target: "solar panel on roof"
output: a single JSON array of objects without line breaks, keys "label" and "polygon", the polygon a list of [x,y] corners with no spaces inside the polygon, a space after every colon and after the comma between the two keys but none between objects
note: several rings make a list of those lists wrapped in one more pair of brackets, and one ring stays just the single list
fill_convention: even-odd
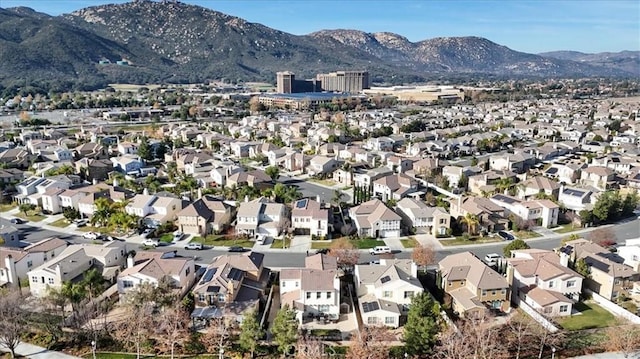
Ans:
[{"label": "solar panel on roof", "polygon": [[300,208],[301,209],[306,207],[307,205],[307,199],[303,199],[296,202],[296,208]]},{"label": "solar panel on roof", "polygon": [[217,268],[211,268],[207,270],[202,279],[200,283],[202,284],[207,282],[211,281],[217,270]]},{"label": "solar panel on roof", "polygon": [[382,283],[385,283],[390,281],[392,279],[388,276],[385,276],[380,279]]},{"label": "solar panel on roof", "polygon": [[218,293],[220,290],[220,286],[208,286],[207,288],[207,292],[214,293]]},{"label": "solar panel on roof", "polygon": [[380,309],[378,302],[364,302],[363,304],[362,302],[363,311],[366,313]]},{"label": "solar panel on roof", "polygon": [[227,277],[232,280],[237,280],[241,279],[244,273],[245,272],[241,270],[236,268],[232,268],[229,273]]}]

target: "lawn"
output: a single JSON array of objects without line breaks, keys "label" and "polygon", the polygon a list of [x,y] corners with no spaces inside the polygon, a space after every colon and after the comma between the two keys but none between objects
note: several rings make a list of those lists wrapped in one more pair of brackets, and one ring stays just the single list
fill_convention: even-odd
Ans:
[{"label": "lawn", "polygon": [[103,234],[110,234],[109,228],[107,227],[96,227],[88,225],[80,227],[77,228],[77,229],[82,232],[95,232]]},{"label": "lawn", "polygon": [[408,239],[402,239],[400,240],[404,248],[414,248],[418,246],[419,246],[419,242],[413,237],[409,237]]},{"label": "lawn", "polygon": [[[283,247],[283,240],[281,239],[276,239],[274,238],[270,247],[273,248],[278,248],[282,249]],[[290,238],[286,238],[284,242],[284,246],[287,248],[290,248],[291,244],[291,242]]]},{"label": "lawn", "polygon": [[64,228],[70,225],[66,218],[62,218],[53,222],[49,223],[49,225],[61,228]]},{"label": "lawn", "polygon": [[523,231],[525,230],[521,231],[513,232],[514,236],[519,239],[529,239],[538,237],[542,237],[541,236],[540,234],[533,231]]},{"label": "lawn", "polygon": [[445,246],[471,245],[479,244],[488,243],[502,242],[501,238],[497,236],[493,237],[470,237],[470,239],[465,239],[462,237],[457,237],[454,239],[447,239],[439,240],[442,245]]},{"label": "lawn", "polygon": [[331,241],[312,241],[311,248],[312,249],[325,249],[330,248],[333,242]]},{"label": "lawn", "polygon": [[21,212],[17,214],[16,215],[16,216],[29,221],[36,222],[42,221],[42,220],[46,218],[44,215],[30,211],[27,215]]},{"label": "lawn", "polygon": [[225,247],[234,246],[241,246],[247,248],[252,248],[255,242],[250,240],[238,239],[235,236],[227,237],[220,235],[209,235],[204,238],[200,237],[194,237],[192,241],[197,243],[201,243],[208,246],[227,246]]},{"label": "lawn", "polygon": [[165,233],[159,237],[159,241],[165,243],[172,243],[173,241],[173,234],[171,233]]},{"label": "lawn", "polygon": [[332,187],[336,185],[338,183],[333,180],[328,179],[320,180],[322,179],[309,178],[308,181],[320,184],[326,186]]},{"label": "lawn", "polygon": [[0,204],[0,212],[6,212],[11,210],[17,207],[17,205],[13,203],[8,203],[10,204]]},{"label": "lawn", "polygon": [[553,228],[551,229],[554,231],[558,233],[567,233],[579,230],[582,228],[579,226],[577,226],[571,223],[567,224],[561,225],[559,227]]},{"label": "lawn", "polygon": [[368,249],[373,248],[377,246],[384,246],[386,245],[384,241],[380,240],[372,239],[357,239],[359,240],[354,240],[353,243],[357,249]]},{"label": "lawn", "polygon": [[558,318],[557,321],[565,330],[581,330],[608,327],[615,324],[616,320],[613,315],[595,303],[591,302],[580,302],[574,305],[574,310],[578,310],[581,313],[564,318]]}]

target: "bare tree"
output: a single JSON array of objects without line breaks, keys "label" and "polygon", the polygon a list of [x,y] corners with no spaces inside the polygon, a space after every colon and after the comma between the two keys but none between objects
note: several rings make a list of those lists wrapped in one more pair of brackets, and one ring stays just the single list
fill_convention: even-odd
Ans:
[{"label": "bare tree", "polygon": [[425,267],[435,262],[435,252],[430,244],[422,246],[415,247],[412,256],[412,260],[420,267]]},{"label": "bare tree", "polygon": [[509,332],[509,337],[510,347],[512,351],[515,351],[514,359],[519,359],[522,351],[525,351],[532,344],[530,338],[532,338],[532,327],[533,325],[530,319],[521,315],[516,315],[506,322],[506,326]]},{"label": "bare tree", "polygon": [[210,322],[206,332],[201,339],[206,348],[208,353],[218,353],[220,349],[224,349],[229,344],[230,334],[230,326],[225,322],[224,318],[213,318]]},{"label": "bare tree", "polygon": [[173,359],[174,357],[175,348],[176,344],[183,344],[189,337],[189,317],[184,309],[176,305],[167,309],[158,317],[159,341],[166,346],[170,348],[171,358]]},{"label": "bare tree", "polygon": [[359,256],[359,252],[347,237],[343,237],[333,241],[329,253],[329,255],[333,256],[337,258],[338,265],[343,266],[352,266],[358,263]]},{"label": "bare tree", "polygon": [[295,359],[317,359],[323,357],[324,353],[324,344],[319,340],[307,337],[299,337],[296,347],[296,354]]},{"label": "bare tree", "polygon": [[458,326],[458,330],[452,329],[448,329],[445,335],[441,336],[440,344],[435,350],[437,358],[448,359],[460,359],[464,358],[487,359],[505,359],[510,358],[505,346],[501,340],[499,328],[490,325],[491,316],[479,314],[463,320]]},{"label": "bare tree", "polygon": [[609,227],[603,228],[601,227],[589,233],[588,239],[593,242],[603,247],[607,248],[612,246],[617,243],[617,237],[614,231]]},{"label": "bare tree", "polygon": [[346,359],[389,359],[389,347],[385,342],[397,339],[386,328],[380,327],[375,327],[367,326],[361,331],[359,336],[353,340],[347,351]]},{"label": "bare tree", "polygon": [[627,325],[629,326],[613,327],[607,328],[605,347],[608,351],[612,351],[621,352],[625,358],[631,358],[634,353],[640,351],[640,326],[636,325]]},{"label": "bare tree", "polygon": [[25,311],[20,307],[23,302],[23,299],[18,291],[11,291],[4,293],[0,293],[0,344],[7,348],[10,352],[12,358],[15,358],[15,350],[21,340],[21,334],[26,331],[27,327],[26,315]]},{"label": "bare tree", "polygon": [[135,349],[136,353],[136,358],[140,359],[142,343],[151,336],[153,330],[150,328],[155,328],[152,320],[153,316],[153,304],[146,302],[139,305],[134,305],[129,303],[124,306],[125,314],[121,321],[115,323],[115,329],[113,332],[114,337],[130,348]]}]

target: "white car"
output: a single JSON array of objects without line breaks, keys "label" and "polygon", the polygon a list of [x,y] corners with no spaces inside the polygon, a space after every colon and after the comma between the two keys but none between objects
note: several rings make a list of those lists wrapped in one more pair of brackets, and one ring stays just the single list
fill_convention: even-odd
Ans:
[{"label": "white car", "polygon": [[201,243],[191,242],[185,246],[185,250],[201,250],[203,249],[203,245]]},{"label": "white car", "polygon": [[175,231],[173,235],[173,241],[175,242],[179,241],[184,237],[184,233],[179,231]]},{"label": "white car", "polygon": [[88,232],[81,235],[86,239],[95,240],[99,238],[101,236],[97,233],[93,232]]},{"label": "white car", "polygon": [[392,253],[390,247],[384,246],[377,246],[375,247],[370,249],[369,252],[372,255],[387,254]]},{"label": "white car", "polygon": [[156,247],[159,245],[159,241],[157,240],[146,238],[142,243],[142,245],[149,247]]},{"label": "white car", "polygon": [[267,237],[264,235],[262,234],[258,234],[256,238],[256,243],[260,244],[264,244],[266,241]]},{"label": "white car", "polygon": [[498,263],[502,258],[503,257],[496,253],[490,253],[485,256],[484,260],[489,266],[493,266],[498,264]]}]

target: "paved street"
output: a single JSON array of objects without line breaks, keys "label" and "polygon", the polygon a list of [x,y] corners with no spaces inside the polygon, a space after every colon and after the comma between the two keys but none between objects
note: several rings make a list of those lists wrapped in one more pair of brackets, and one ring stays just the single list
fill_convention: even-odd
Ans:
[{"label": "paved street", "polygon": [[[318,195],[325,203],[331,203],[334,190],[344,187],[342,186],[336,186],[332,187],[326,186],[306,180],[299,179],[285,175],[281,175],[277,181],[287,185],[294,185],[298,187],[304,197],[310,197],[315,199]],[[343,201],[349,203],[351,200],[351,194],[347,191],[343,191],[344,194]]]}]

